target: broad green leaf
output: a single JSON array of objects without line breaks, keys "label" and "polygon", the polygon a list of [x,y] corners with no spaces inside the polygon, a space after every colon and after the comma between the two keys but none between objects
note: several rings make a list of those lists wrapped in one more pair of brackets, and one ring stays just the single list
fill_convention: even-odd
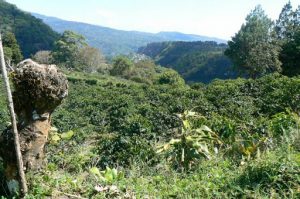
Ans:
[{"label": "broad green leaf", "polygon": [[115,180],[118,176],[118,173],[116,169],[114,167],[112,170],[113,177]]},{"label": "broad green leaf", "polygon": [[104,175],[104,179],[105,178],[107,182],[113,182],[113,178],[114,179],[112,170],[108,170],[110,171],[106,171]]},{"label": "broad green leaf", "polygon": [[72,130],[69,131],[61,134],[61,138],[65,140],[69,140],[73,137],[74,133]]},{"label": "broad green leaf", "polygon": [[99,177],[102,176],[99,169],[97,167],[94,167],[90,168],[89,172],[90,170],[90,174],[91,173]]},{"label": "broad green leaf", "polygon": [[57,133],[53,135],[52,134],[50,141],[51,144],[57,144],[60,139],[61,139],[59,135]]}]

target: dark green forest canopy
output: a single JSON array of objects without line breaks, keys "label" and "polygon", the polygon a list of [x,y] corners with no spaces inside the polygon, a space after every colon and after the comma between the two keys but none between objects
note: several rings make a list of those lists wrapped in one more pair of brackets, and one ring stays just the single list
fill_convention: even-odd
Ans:
[{"label": "dark green forest canopy", "polygon": [[0,0],[0,11],[1,31],[8,31],[14,33],[19,44],[24,57],[26,58],[40,50],[51,50],[53,46],[54,41],[59,37],[59,34],[53,31],[48,25],[44,24],[41,20],[34,17],[30,14],[22,11],[18,9],[15,5],[10,4],[3,0]]},{"label": "dark green forest canopy", "polygon": [[207,83],[216,78],[223,79],[233,78],[236,77],[236,73],[232,69],[230,60],[225,56],[224,57],[224,52],[227,47],[227,44],[218,44],[212,41],[203,42],[199,41],[200,42],[171,42],[151,43],[144,47],[139,48],[138,53],[146,55],[154,59],[156,63],[166,67],[172,68],[177,71],[183,76],[185,80],[195,82],[203,82]]}]

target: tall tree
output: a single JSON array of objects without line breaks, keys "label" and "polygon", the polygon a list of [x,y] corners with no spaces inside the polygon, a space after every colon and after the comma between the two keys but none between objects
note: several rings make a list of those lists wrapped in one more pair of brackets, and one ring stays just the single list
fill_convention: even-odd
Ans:
[{"label": "tall tree", "polygon": [[9,65],[13,64],[14,65],[20,62],[23,58],[21,51],[14,34],[10,32],[5,32],[3,36],[3,46],[5,58],[5,60]]},{"label": "tall tree", "polygon": [[238,33],[228,42],[229,48],[225,51],[225,55],[226,55],[231,59],[233,63],[236,68],[250,76],[250,77],[255,78],[268,73],[276,71],[281,71],[281,63],[279,60],[279,55],[280,47],[276,43],[272,36],[273,24],[272,20],[268,18],[268,17],[260,6],[257,6],[246,18],[246,23],[242,25],[242,26]]},{"label": "tall tree", "polygon": [[33,60],[41,64],[51,64],[52,60],[51,51],[46,51],[42,50],[44,51],[39,51],[33,56],[32,57]]},{"label": "tall tree", "polygon": [[113,61],[113,66],[111,70],[110,69],[110,74],[116,76],[122,76],[126,75],[125,73],[129,72],[129,71],[133,66],[133,64],[131,60],[124,56],[118,56],[120,57],[116,57]]},{"label": "tall tree", "polygon": [[55,42],[54,48],[52,52],[52,56],[55,64],[60,64],[64,65],[68,68],[76,68],[77,64],[78,64],[77,59],[78,54],[81,48],[87,46],[86,40],[83,36],[71,31],[65,31],[62,35],[59,40]]},{"label": "tall tree", "polygon": [[294,30],[294,14],[292,6],[290,1],[286,4],[285,4],[280,14],[275,26],[275,31],[278,38],[279,39],[283,41],[286,40],[290,40],[293,34]]},{"label": "tall tree", "polygon": [[299,29],[300,25],[300,4],[297,9],[295,11],[293,15],[293,19],[294,29]]},{"label": "tall tree", "polygon": [[281,60],[283,64],[282,69],[283,67],[283,74],[288,76],[292,76],[299,75],[300,73],[300,30],[297,31],[296,30],[292,38],[292,39],[283,45],[282,50],[280,54],[280,60]]},{"label": "tall tree", "polygon": [[288,76],[292,76],[300,74],[300,67],[299,63],[300,59],[300,50],[299,52],[300,46],[300,5],[294,12],[290,2],[288,2],[283,8],[276,23],[275,30],[277,36],[278,42],[282,49],[280,53],[280,61],[282,62],[282,66],[283,74]]},{"label": "tall tree", "polygon": [[93,72],[105,72],[103,71],[107,70],[108,64],[107,66],[105,58],[103,55],[98,49],[93,47],[87,46],[84,47],[79,50],[79,52],[77,58],[78,62],[78,66],[77,68],[78,70],[92,73]]}]

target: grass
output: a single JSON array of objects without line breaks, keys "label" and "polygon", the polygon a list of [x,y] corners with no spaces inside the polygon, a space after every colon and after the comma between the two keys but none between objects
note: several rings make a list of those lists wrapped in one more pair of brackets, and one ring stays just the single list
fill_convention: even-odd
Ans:
[{"label": "grass", "polygon": [[[228,159],[224,158],[220,155],[208,161],[204,161],[195,169],[187,173],[176,172],[166,164],[161,164],[151,167],[143,162],[134,162],[130,168],[118,168],[118,171],[124,173],[124,177],[110,183],[105,182],[98,179],[89,171],[93,165],[92,160],[87,164],[78,170],[69,169],[75,167],[78,163],[76,157],[80,153],[73,153],[63,167],[55,163],[50,163],[45,171],[35,174],[28,174],[29,180],[32,182],[30,187],[31,193],[27,198],[42,198],[48,196],[57,197],[65,195],[74,195],[86,198],[118,198],[116,197],[127,198],[200,198],[299,198],[300,194],[300,153],[292,150],[288,151],[283,148],[279,148],[271,152],[267,152],[260,158],[249,161],[242,165],[238,165]],[[111,191],[96,192],[95,186],[109,187],[113,185],[117,186],[117,192]]]}]

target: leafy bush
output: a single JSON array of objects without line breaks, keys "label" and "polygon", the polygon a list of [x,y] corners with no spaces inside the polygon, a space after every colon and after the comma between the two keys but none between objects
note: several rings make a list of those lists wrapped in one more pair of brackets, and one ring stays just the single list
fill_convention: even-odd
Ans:
[{"label": "leafy bush", "polygon": [[161,84],[167,84],[171,85],[180,86],[184,85],[184,81],[178,73],[172,70],[168,70],[161,74],[158,78],[158,83]]},{"label": "leafy bush", "polygon": [[110,74],[116,76],[122,76],[129,72],[129,70],[133,67],[133,63],[127,58],[123,56],[119,56],[113,60],[112,69],[110,70]]},{"label": "leafy bush", "polygon": [[212,153],[212,147],[217,151],[216,145],[220,145],[222,143],[216,134],[211,129],[204,125],[199,128],[195,128],[191,119],[192,118],[201,118],[201,116],[194,112],[190,111],[186,111],[182,114],[177,114],[182,124],[179,134],[176,139],[172,138],[169,142],[159,147],[157,153],[164,153],[168,161],[171,161],[174,167],[183,170],[191,170],[192,166],[198,161],[203,158],[211,159]]}]

